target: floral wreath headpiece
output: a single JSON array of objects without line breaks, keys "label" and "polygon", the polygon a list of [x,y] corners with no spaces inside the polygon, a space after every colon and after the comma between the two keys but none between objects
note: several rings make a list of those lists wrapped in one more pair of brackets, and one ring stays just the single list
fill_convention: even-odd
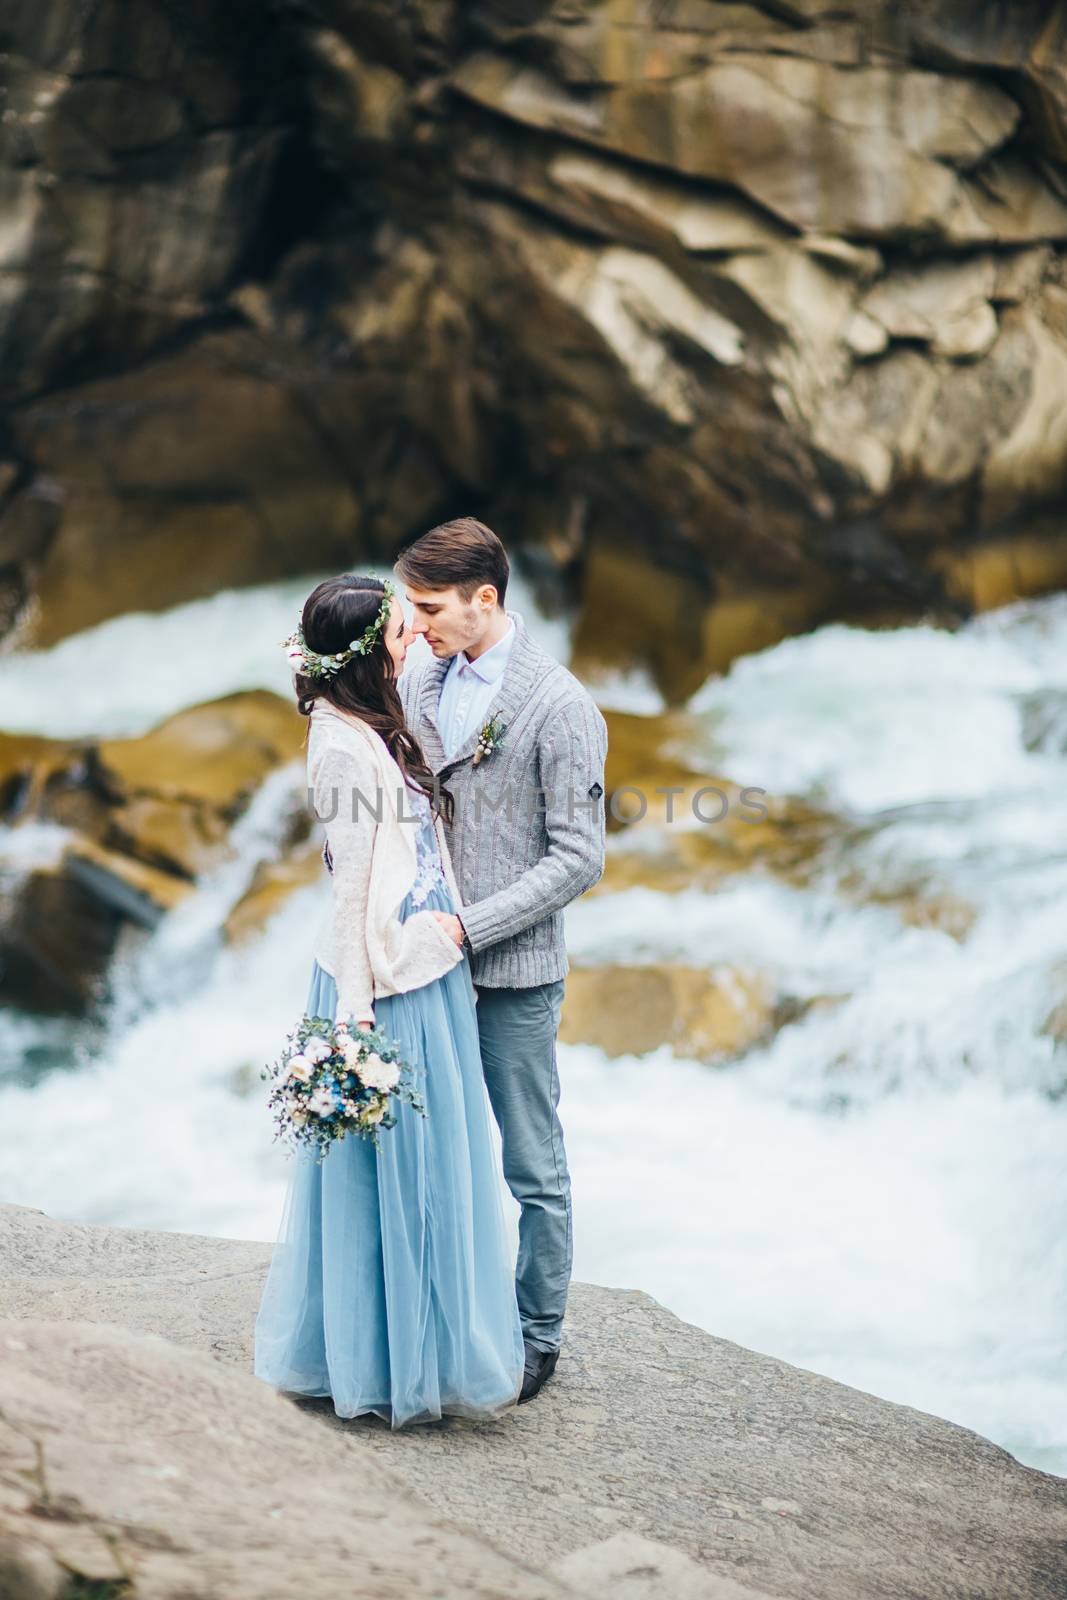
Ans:
[{"label": "floral wreath headpiece", "polygon": [[312,677],[327,677],[340,670],[358,655],[367,655],[380,635],[389,616],[391,599],[397,598],[397,591],[389,580],[384,580],[385,592],[376,618],[359,637],[350,641],[346,649],[332,653],[318,653],[307,647],[300,624],[282,643],[293,671]]}]

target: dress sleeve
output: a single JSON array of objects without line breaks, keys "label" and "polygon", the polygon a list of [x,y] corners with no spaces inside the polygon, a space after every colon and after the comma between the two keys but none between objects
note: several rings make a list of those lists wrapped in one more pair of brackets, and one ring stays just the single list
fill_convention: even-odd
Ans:
[{"label": "dress sleeve", "polygon": [[368,917],[371,864],[378,824],[374,816],[378,800],[376,771],[371,760],[364,761],[348,749],[333,745],[324,751],[316,767],[312,784],[315,811],[326,830],[326,845],[333,865],[331,882],[335,979],[338,995],[338,1020],[353,1017],[360,1022],[373,1024],[373,978],[366,937]]}]

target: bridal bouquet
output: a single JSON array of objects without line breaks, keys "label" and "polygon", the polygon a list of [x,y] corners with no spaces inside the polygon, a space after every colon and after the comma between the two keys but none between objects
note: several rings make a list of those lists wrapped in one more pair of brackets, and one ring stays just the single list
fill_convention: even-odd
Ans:
[{"label": "bridal bouquet", "polygon": [[291,1148],[311,1150],[321,1162],[332,1143],[350,1133],[370,1140],[380,1149],[378,1132],[396,1125],[392,1102],[403,1099],[425,1116],[423,1103],[412,1085],[412,1072],[402,1059],[398,1045],[389,1041],[381,1028],[365,1029],[355,1023],[305,1016],[289,1036],[279,1060],[263,1068],[260,1076],[273,1081],[267,1101],[274,1114],[276,1136]]}]

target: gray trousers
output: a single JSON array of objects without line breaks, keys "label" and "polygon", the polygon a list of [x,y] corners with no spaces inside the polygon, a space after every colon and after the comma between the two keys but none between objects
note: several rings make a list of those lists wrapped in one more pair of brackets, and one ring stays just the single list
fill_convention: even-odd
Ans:
[{"label": "gray trousers", "polygon": [[570,1180],[558,1112],[559,1084],[556,1056],[556,1036],[565,984],[560,980],[524,988],[479,987],[477,1010],[484,1076],[501,1137],[504,1175],[511,1193],[521,1206],[516,1282],[518,1306],[525,1340],[543,1352],[559,1349],[573,1254]]}]

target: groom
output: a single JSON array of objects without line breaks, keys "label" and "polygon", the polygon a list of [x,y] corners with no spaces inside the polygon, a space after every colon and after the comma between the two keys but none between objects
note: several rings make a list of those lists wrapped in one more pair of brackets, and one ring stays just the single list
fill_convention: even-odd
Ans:
[{"label": "groom", "polygon": [[501,1136],[505,1179],[521,1208],[516,1284],[526,1355],[521,1401],[533,1399],[557,1364],[572,1260],[570,1180],[557,1108],[559,1091],[555,1044],[567,966],[562,909],[601,877],[604,863],[604,768],[608,736],[604,719],[580,681],[536,645],[519,613],[504,609],[510,565],[499,537],[475,518],[463,517],[435,527],[402,552],[394,568],[414,609],[413,630],[425,638],[436,659],[398,679],[405,716],[431,768],[456,801],[448,842],[463,902],[457,931],[470,955],[486,1084]]}]

